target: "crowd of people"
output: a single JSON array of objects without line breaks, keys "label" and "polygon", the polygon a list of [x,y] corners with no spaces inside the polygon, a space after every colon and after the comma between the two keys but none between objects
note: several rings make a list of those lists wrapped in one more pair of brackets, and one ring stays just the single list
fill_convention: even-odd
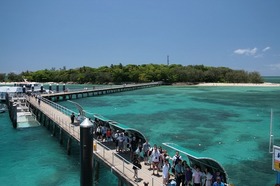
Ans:
[{"label": "crowd of people", "polygon": [[133,168],[135,181],[139,180],[138,179],[138,170],[142,168],[141,162],[143,162],[144,166],[149,166],[148,170],[152,171],[152,175],[160,177],[161,175],[163,185],[168,185],[173,178],[176,183],[176,186],[225,186],[225,179],[223,175],[218,169],[215,173],[211,173],[209,168],[205,167],[200,167],[197,165],[188,165],[187,161],[182,159],[182,157],[177,150],[174,156],[170,156],[167,151],[160,146],[154,145],[152,147],[147,139],[143,142],[143,139],[138,138],[126,132],[118,130],[114,131],[99,120],[94,120],[94,133],[96,139],[102,142],[110,142],[115,143],[116,151],[120,153],[130,153],[130,159],[133,164]]},{"label": "crowd of people", "polygon": [[[153,175],[160,176],[158,172],[161,172],[163,180],[163,185],[168,185],[172,177],[176,178],[175,179],[176,186],[191,186],[189,185],[198,186],[225,186],[224,180],[225,181],[224,177],[218,169],[214,174],[211,174],[207,167],[204,167],[204,170],[202,171],[200,166],[194,165],[191,167],[189,166],[186,160],[183,160],[181,155],[180,155],[178,150],[173,157],[168,155],[167,151],[155,145],[151,148],[147,140],[143,145],[144,163],[146,165],[153,166],[149,168],[151,168]],[[144,146],[146,146],[147,151],[144,150]]]}]

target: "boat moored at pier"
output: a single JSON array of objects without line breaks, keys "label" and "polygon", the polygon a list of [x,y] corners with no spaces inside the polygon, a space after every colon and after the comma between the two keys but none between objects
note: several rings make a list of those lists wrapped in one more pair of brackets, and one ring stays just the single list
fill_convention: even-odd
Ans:
[{"label": "boat moored at pier", "polygon": [[6,99],[6,94],[10,94],[8,95],[12,97],[17,95],[23,93],[23,91],[22,87],[16,86],[1,86],[0,89],[0,101],[5,101]]}]

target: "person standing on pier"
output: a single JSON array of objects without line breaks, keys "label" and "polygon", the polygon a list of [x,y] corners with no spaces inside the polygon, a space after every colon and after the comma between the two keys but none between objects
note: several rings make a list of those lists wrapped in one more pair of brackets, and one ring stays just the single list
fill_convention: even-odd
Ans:
[{"label": "person standing on pier", "polygon": [[155,168],[157,171],[157,175],[159,175],[159,166],[158,168],[160,153],[158,149],[157,150],[157,146],[155,143],[151,156],[153,168],[153,174],[151,175],[155,175]]},{"label": "person standing on pier", "polygon": [[148,163],[148,154],[151,146],[148,141],[148,139],[146,139],[146,141],[143,145],[144,160],[144,164],[147,165]]},{"label": "person standing on pier", "polygon": [[134,155],[133,162],[133,166],[134,174],[133,178],[135,178],[135,181],[138,182],[138,169],[141,169],[141,165],[137,155]]},{"label": "person standing on pier", "polygon": [[163,185],[167,185],[169,181],[169,176],[170,178],[169,171],[170,167],[169,160],[167,159],[165,159],[162,171],[163,183]]},{"label": "person standing on pier", "polygon": [[40,96],[36,97],[38,98],[38,104],[40,107],[41,97]]},{"label": "person standing on pier", "polygon": [[222,182],[220,177],[217,177],[215,183],[214,181],[213,186],[224,186],[226,185]]},{"label": "person standing on pier", "polygon": [[74,122],[75,116],[73,112],[70,117],[71,119],[71,124],[75,123]]}]

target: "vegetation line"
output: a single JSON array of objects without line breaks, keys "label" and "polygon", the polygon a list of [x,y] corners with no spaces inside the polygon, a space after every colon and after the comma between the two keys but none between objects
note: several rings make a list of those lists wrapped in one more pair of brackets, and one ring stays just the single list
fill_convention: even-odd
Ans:
[{"label": "vegetation line", "polygon": [[263,79],[258,72],[249,72],[242,70],[235,70],[225,67],[209,67],[202,65],[193,65],[183,66],[179,64],[166,65],[160,64],[153,64],[133,65],[131,64],[124,66],[120,63],[119,65],[104,66],[97,68],[93,68],[84,66],[79,68],[66,70],[66,67],[56,70],[55,68],[35,71],[36,72],[27,71],[19,74],[11,73],[6,74],[4,73],[0,73],[0,82],[11,82],[20,81],[24,78],[30,81],[43,82],[73,82],[81,84],[87,83],[96,84],[105,84],[112,83],[117,84],[133,82],[136,83],[141,83],[155,81],[163,81],[167,83],[185,82],[194,83],[199,83],[203,82],[208,83],[263,83]]}]

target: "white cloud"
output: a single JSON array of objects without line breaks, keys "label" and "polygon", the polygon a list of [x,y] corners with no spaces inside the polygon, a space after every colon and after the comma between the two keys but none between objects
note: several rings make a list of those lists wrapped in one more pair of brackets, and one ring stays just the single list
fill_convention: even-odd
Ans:
[{"label": "white cloud", "polygon": [[262,58],[263,56],[263,54],[258,54],[253,57],[255,58]]},{"label": "white cloud", "polygon": [[241,55],[245,55],[252,56],[256,55],[258,49],[256,47],[252,49],[249,48],[245,49],[238,49],[233,52],[236,54]]},{"label": "white cloud", "polygon": [[265,51],[272,49],[269,47],[264,48],[262,51],[265,52],[267,52]]}]

